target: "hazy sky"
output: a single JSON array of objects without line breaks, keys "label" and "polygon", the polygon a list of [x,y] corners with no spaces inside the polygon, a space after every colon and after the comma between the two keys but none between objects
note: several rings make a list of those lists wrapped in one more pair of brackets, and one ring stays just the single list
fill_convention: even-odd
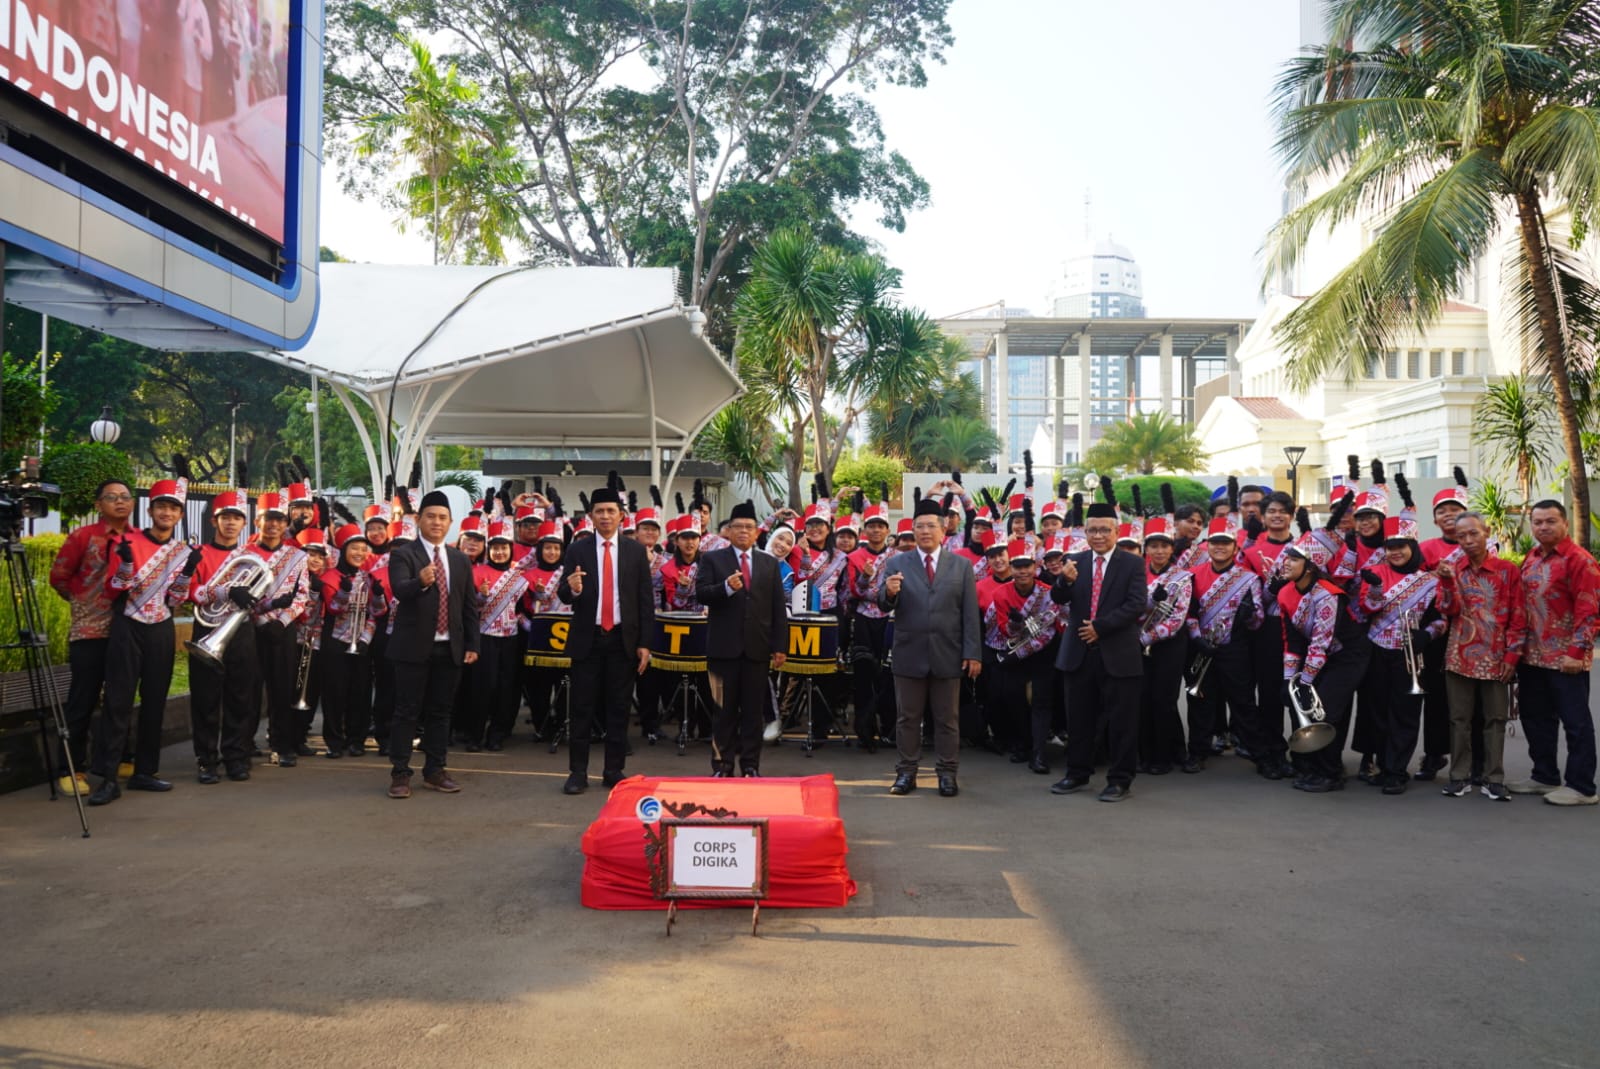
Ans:
[{"label": "hazy sky", "polygon": [[[905,298],[938,316],[1001,300],[1043,313],[1045,292],[1084,230],[1084,195],[1091,191],[1094,236],[1112,235],[1132,252],[1143,269],[1146,307],[1150,316],[1250,316],[1260,306],[1258,249],[1281,204],[1268,107],[1275,71],[1298,47],[1298,5],[1289,0],[1139,0],[1135,3],[1077,0],[954,0],[949,17],[956,39],[946,65],[932,67],[926,89],[880,89],[875,95],[889,142],[913,163],[932,185],[932,206],[911,216],[904,234],[881,231],[864,211],[858,222],[905,275]],[[346,199],[330,171],[324,175],[323,243],[358,261],[427,263],[428,244],[420,235],[399,235],[383,209]]]}]

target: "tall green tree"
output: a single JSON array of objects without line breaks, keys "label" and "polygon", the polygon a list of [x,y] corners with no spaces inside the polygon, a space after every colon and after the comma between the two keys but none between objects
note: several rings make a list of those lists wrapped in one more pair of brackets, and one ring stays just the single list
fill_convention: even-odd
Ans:
[{"label": "tall green tree", "polygon": [[[1490,462],[1514,474],[1524,510],[1533,501],[1535,482],[1552,467],[1557,443],[1553,425],[1554,405],[1546,382],[1521,376],[1512,376],[1501,382],[1489,384],[1484,395],[1474,407],[1472,436]],[[1520,519],[1516,531],[1522,530]]]},{"label": "tall green tree", "polygon": [[1086,454],[1083,462],[1088,468],[1104,473],[1117,472],[1150,475],[1159,471],[1173,473],[1198,470],[1204,462],[1205,454],[1192,426],[1179,423],[1166,413],[1141,413],[1106,427],[1101,438]]},{"label": "tall green tree", "polygon": [[1000,449],[1001,443],[998,436],[982,418],[959,415],[939,418],[926,423],[919,434],[916,444],[918,455],[927,461],[929,470],[979,470]]},{"label": "tall green tree", "polygon": [[1514,251],[1505,279],[1513,328],[1531,356],[1530,370],[1549,375],[1572,481],[1575,536],[1588,543],[1590,505],[1581,436],[1580,386],[1593,367],[1595,329],[1600,320],[1600,291],[1574,247],[1594,226],[1600,206],[1600,109],[1596,109],[1596,55],[1600,53],[1600,8],[1590,0],[1519,0],[1515,2],[1440,2],[1436,0],[1333,0],[1329,16],[1330,46],[1314,48],[1286,64],[1278,88],[1279,149],[1291,181],[1310,184],[1333,176],[1333,185],[1281,220],[1268,240],[1267,277],[1294,266],[1314,230],[1357,217],[1376,221],[1374,240],[1351,263],[1279,325],[1279,335],[1294,355],[1288,365],[1290,379],[1299,388],[1334,373],[1351,380],[1365,354],[1387,350],[1408,331],[1428,328],[1477,262],[1500,238],[1503,219],[1515,220]]},{"label": "tall green tree", "polygon": [[941,340],[936,376],[924,389],[908,394],[883,393],[872,398],[868,413],[868,440],[874,451],[902,459],[911,470],[936,470],[940,467],[918,452],[917,442],[925,428],[934,421],[950,417],[983,418],[983,405],[978,383],[961,371],[961,363],[970,356],[962,339],[946,337]]}]

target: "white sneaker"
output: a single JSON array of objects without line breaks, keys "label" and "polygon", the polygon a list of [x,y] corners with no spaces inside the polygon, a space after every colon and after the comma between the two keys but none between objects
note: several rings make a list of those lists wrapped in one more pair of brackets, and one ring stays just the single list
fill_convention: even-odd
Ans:
[{"label": "white sneaker", "polygon": [[774,743],[780,740],[782,735],[782,726],[779,720],[775,719],[767,723],[763,731],[763,740],[768,743]]},{"label": "white sneaker", "polygon": [[1544,798],[1545,803],[1562,806],[1580,806],[1600,804],[1600,795],[1584,795],[1571,788],[1563,786],[1547,793]]},{"label": "white sneaker", "polygon": [[1531,778],[1507,784],[1507,789],[1513,794],[1536,795],[1548,795],[1560,789],[1557,785],[1546,784]]}]

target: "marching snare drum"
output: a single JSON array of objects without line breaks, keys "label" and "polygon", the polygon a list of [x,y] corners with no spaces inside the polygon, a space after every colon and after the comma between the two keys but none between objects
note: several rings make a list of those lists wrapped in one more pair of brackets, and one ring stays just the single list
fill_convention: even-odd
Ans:
[{"label": "marching snare drum", "polygon": [[572,618],[570,613],[543,612],[535,614],[531,620],[524,663],[528,666],[552,668],[570,668],[572,659],[566,654]]},{"label": "marching snare drum", "polygon": [[681,672],[703,672],[707,670],[707,617],[699,613],[671,611],[656,611],[651,644],[651,665],[664,671]]},{"label": "marching snare drum", "polygon": [[838,669],[838,618],[832,614],[816,613],[796,613],[789,616],[789,637],[786,659],[781,671],[794,674],[835,674]]}]

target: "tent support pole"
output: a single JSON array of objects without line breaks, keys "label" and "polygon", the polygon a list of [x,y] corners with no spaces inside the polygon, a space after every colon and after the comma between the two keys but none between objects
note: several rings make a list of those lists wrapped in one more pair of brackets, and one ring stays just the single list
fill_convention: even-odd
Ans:
[{"label": "tent support pole", "polygon": [[645,379],[649,404],[650,468],[650,485],[661,487],[661,452],[658,435],[656,396],[652,364],[648,343],[641,328],[635,327],[633,331],[639,351]]}]

